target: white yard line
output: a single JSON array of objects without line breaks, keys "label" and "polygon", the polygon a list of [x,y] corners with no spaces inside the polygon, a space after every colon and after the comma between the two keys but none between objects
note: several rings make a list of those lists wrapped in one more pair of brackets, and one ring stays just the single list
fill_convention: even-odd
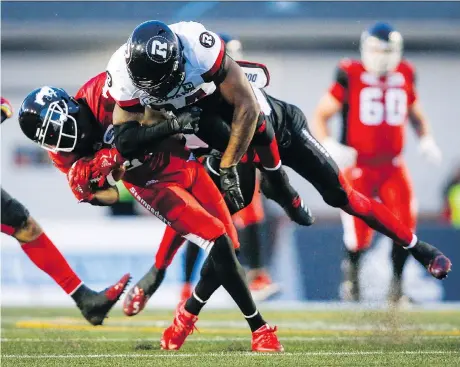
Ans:
[{"label": "white yard line", "polygon": [[291,352],[279,354],[277,353],[263,353],[241,352],[227,353],[229,352],[217,353],[186,353],[182,354],[178,353],[152,354],[101,354],[73,355],[69,354],[65,355],[61,354],[39,355],[20,355],[16,354],[10,355],[3,355],[2,358],[17,359],[83,359],[92,358],[96,359],[105,358],[147,358],[151,359],[160,358],[176,358],[199,357],[234,357],[238,356],[245,357],[272,357],[295,356],[353,356],[376,355],[437,355],[460,354],[456,351],[395,351],[391,352],[378,350],[378,351],[332,352]]},{"label": "white yard line", "polygon": [[[159,337],[155,338],[54,338],[1,338],[0,342],[7,342],[5,343],[16,342],[32,343],[51,342],[51,343],[58,342],[88,342],[90,343],[95,342],[99,343],[110,342],[159,342]],[[353,341],[375,339],[387,339],[392,336],[341,336],[319,337],[286,336],[282,336],[279,338],[283,341],[299,341],[312,342],[316,341],[320,342],[325,341]],[[188,342],[224,342],[245,341],[249,342],[252,338],[248,337],[212,337],[208,338],[198,337],[192,337],[186,340]],[[453,339],[460,339],[460,336],[419,335],[421,336],[413,335],[415,336],[409,336],[410,339],[425,340],[452,338]]]}]

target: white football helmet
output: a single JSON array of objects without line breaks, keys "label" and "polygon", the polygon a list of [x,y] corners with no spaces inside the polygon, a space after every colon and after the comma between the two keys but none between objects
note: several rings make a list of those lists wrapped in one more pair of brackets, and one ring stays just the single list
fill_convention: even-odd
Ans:
[{"label": "white football helmet", "polygon": [[402,57],[403,47],[403,40],[401,34],[388,24],[380,21],[362,33],[360,44],[361,58],[365,68],[368,72],[381,76],[396,69],[400,62]]}]

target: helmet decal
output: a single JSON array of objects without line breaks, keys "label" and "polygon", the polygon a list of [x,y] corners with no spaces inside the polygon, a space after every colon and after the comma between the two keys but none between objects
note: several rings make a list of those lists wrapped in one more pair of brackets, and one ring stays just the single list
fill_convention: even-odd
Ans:
[{"label": "helmet decal", "polygon": [[51,101],[52,101],[53,97],[57,97],[57,95],[55,91],[50,87],[46,86],[43,86],[38,92],[35,97],[35,103],[36,103],[42,106],[45,106],[46,100]]},{"label": "helmet decal", "polygon": [[172,53],[170,47],[168,47],[169,43],[168,40],[161,36],[157,35],[149,39],[146,45],[146,52],[149,59],[157,63],[166,63],[171,57]]}]

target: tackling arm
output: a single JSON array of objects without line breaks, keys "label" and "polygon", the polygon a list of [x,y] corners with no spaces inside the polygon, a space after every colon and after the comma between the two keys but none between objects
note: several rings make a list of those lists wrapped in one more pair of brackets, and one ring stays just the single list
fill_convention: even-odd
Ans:
[{"label": "tackling arm", "polygon": [[228,103],[234,106],[234,111],[231,128],[231,136],[227,147],[222,157],[221,164],[221,168],[228,168],[236,165],[247,150],[254,135],[259,114],[260,114],[260,108],[252,89],[245,75],[242,70],[231,58],[227,57],[225,67],[226,74],[225,78],[219,86],[221,94]]},{"label": "tackling arm", "polygon": [[[115,136],[115,145],[121,155],[126,158],[132,158],[137,156],[152,148],[163,139],[179,133],[187,133],[192,134],[196,133],[200,110],[196,108],[191,109],[183,112],[177,117],[173,115],[169,116],[149,108],[143,108],[143,112],[134,112],[123,109],[119,106],[115,105],[113,116],[113,120]],[[159,123],[154,121],[160,119]]]}]

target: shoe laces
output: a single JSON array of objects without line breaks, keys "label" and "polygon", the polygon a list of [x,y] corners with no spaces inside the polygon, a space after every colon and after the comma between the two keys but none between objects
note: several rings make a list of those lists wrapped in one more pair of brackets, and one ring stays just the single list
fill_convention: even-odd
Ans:
[{"label": "shoe laces", "polygon": [[263,342],[261,341],[267,342],[271,342],[277,340],[275,333],[276,331],[277,333],[277,326],[271,326],[267,325],[267,326],[259,335],[258,342]]}]

